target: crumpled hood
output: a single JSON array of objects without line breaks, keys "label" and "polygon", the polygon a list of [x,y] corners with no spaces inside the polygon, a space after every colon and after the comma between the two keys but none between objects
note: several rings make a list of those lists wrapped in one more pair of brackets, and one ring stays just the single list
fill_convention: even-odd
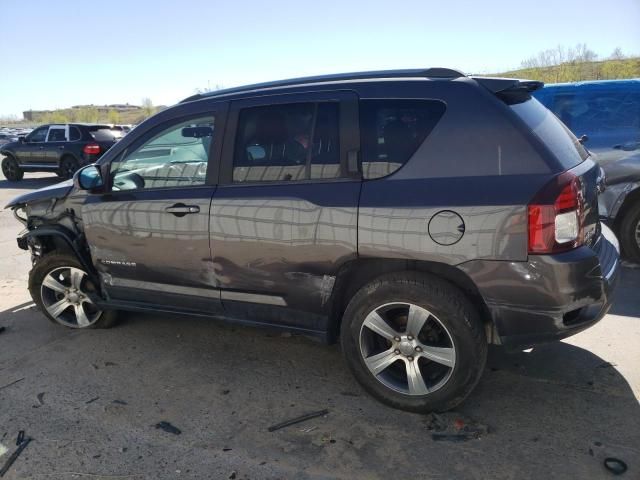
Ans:
[{"label": "crumpled hood", "polygon": [[54,199],[58,199],[66,197],[73,187],[73,180],[70,179],[63,182],[48,186],[16,197],[9,202],[5,207],[6,208],[14,207],[18,205]]}]

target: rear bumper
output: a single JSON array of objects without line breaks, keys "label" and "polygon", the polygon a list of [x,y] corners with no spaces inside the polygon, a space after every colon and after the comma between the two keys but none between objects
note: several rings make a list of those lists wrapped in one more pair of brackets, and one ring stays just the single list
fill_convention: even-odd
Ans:
[{"label": "rear bumper", "polygon": [[102,153],[98,154],[87,154],[83,152],[82,155],[82,165],[86,165],[95,163],[102,155]]},{"label": "rear bumper", "polygon": [[474,281],[486,303],[492,318],[497,336],[495,343],[513,346],[530,346],[535,344],[564,338],[584,330],[599,321],[611,307],[613,292],[618,279],[620,249],[616,237],[607,226],[602,225],[602,233],[593,247],[581,247],[572,251],[556,255],[530,255],[527,262],[472,261],[459,266]]}]

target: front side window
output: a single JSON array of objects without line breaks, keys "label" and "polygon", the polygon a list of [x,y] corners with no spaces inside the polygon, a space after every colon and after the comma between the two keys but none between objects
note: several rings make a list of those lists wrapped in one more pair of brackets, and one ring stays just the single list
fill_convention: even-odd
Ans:
[{"label": "front side window", "polygon": [[361,102],[360,115],[360,120],[362,151],[362,162],[363,178],[368,179],[379,178],[393,173],[405,164],[424,141],[443,115],[446,107],[443,102],[428,100],[415,100],[396,99],[392,100],[365,100]]},{"label": "front side window", "polygon": [[112,190],[123,190],[195,186],[205,184],[209,153],[213,138],[214,120],[212,116],[198,118],[182,121],[167,128],[154,135],[133,151],[126,153],[124,158],[111,164]]},{"label": "front side window", "polygon": [[28,137],[28,141],[31,143],[40,143],[45,142],[49,127],[45,126],[46,127],[40,127],[33,131]]},{"label": "front side window", "polygon": [[334,102],[275,105],[243,109],[240,113],[236,138],[233,168],[233,182],[297,181],[312,179],[326,179],[341,177],[339,134],[339,104]]}]

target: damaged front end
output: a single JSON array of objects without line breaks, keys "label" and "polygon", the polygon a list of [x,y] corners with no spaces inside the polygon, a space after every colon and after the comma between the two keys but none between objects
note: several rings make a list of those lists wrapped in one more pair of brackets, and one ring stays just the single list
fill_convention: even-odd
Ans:
[{"label": "damaged front end", "polygon": [[37,262],[43,255],[55,250],[74,254],[83,264],[87,264],[86,244],[80,219],[76,215],[75,210],[67,202],[68,195],[73,187],[72,181],[67,181],[25,194],[12,200],[5,208],[11,208],[15,218],[26,227],[18,236],[17,240],[18,248],[31,251],[32,263]]}]

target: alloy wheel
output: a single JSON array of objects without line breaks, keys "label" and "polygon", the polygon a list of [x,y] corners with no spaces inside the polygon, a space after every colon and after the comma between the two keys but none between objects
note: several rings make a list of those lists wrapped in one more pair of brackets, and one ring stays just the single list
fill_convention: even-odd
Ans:
[{"label": "alloy wheel", "polygon": [[17,167],[14,161],[10,160],[9,160],[2,163],[2,167],[3,175],[8,179],[12,179],[16,177],[17,173]]},{"label": "alloy wheel", "polygon": [[429,311],[415,304],[398,302],[386,304],[376,308],[367,315],[360,330],[360,350],[364,363],[372,375],[384,385],[400,393],[413,396],[429,394],[443,387],[451,376],[456,364],[456,349],[451,335],[443,323]]},{"label": "alloy wheel", "polygon": [[57,267],[44,277],[41,288],[41,296],[44,307],[54,320],[63,325],[74,328],[87,328],[97,322],[103,312],[97,308],[88,295],[89,286],[86,271],[73,267]]},{"label": "alloy wheel", "polygon": [[61,169],[63,176],[68,179],[73,177],[74,174],[76,170],[74,161],[65,160],[62,164]]}]

